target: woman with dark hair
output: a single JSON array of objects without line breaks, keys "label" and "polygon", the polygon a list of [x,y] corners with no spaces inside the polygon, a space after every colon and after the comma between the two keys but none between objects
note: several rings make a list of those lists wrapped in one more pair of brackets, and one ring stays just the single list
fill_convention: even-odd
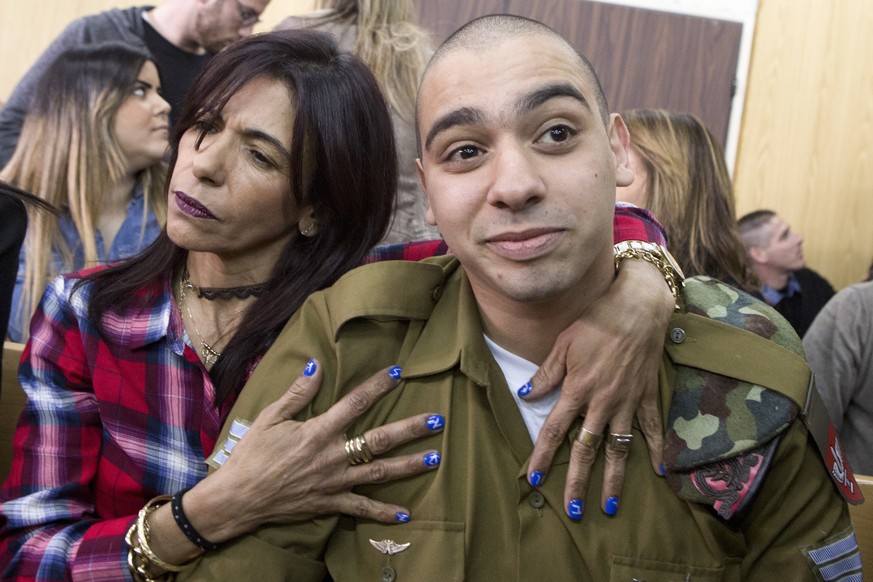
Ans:
[{"label": "woman with dark hair", "polygon": [[[168,191],[168,226],[143,254],[118,266],[60,276],[51,283],[35,315],[19,375],[30,400],[16,434],[13,467],[0,496],[0,563],[6,564],[2,579],[64,580],[72,577],[154,580],[207,549],[266,522],[339,511],[388,522],[402,521],[404,509],[371,502],[350,493],[355,484],[410,475],[430,469],[419,454],[350,468],[339,446],[339,459],[319,460],[324,448],[289,431],[276,433],[305,403],[303,388],[319,378],[315,362],[308,366],[279,409],[248,431],[251,455],[206,479],[205,457],[213,448],[223,417],[258,358],[305,297],[353,267],[382,236],[390,219],[396,175],[391,119],[374,77],[357,57],[339,53],[331,35],[314,32],[284,32],[252,37],[228,48],[213,59],[193,87],[173,136]],[[383,427],[366,451],[376,454],[429,431],[425,415]],[[345,404],[323,419],[333,442],[362,409]],[[358,393],[355,402],[367,401],[397,384],[386,373]],[[324,500],[319,504],[300,493],[315,488]],[[334,473],[346,466],[333,482],[325,477],[325,464]]]},{"label": "woman with dark hair", "polygon": [[433,51],[428,32],[415,22],[415,6],[412,0],[316,0],[314,12],[286,18],[275,29],[311,29],[329,32],[336,35],[342,47],[362,58],[379,82],[388,103],[394,125],[394,134],[398,149],[398,185],[395,208],[391,226],[380,244],[394,244],[412,240],[433,239],[439,236],[437,229],[427,224],[424,218],[427,207],[425,196],[419,185],[416,170],[416,143],[414,125],[416,93],[425,67]]}]

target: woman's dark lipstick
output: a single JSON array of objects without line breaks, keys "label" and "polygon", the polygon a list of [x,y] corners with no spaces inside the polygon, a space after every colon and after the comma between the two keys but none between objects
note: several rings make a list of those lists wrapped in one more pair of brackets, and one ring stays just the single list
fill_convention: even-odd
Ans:
[{"label": "woman's dark lipstick", "polygon": [[207,208],[197,201],[180,191],[174,191],[174,193],[176,204],[182,213],[197,218],[215,219],[214,216]]}]

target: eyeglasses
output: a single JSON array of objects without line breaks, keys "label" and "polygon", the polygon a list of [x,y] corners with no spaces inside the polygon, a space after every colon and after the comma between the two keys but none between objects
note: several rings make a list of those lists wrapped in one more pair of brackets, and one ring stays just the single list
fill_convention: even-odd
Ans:
[{"label": "eyeglasses", "polygon": [[243,27],[247,27],[252,26],[260,22],[259,14],[252,8],[244,4],[239,0],[235,0],[237,8],[239,12],[240,20],[240,25]]}]

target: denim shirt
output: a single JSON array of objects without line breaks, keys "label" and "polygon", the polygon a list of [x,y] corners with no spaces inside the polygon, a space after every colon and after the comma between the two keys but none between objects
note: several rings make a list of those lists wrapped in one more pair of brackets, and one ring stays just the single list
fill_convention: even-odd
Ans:
[{"label": "denim shirt", "polygon": [[[95,238],[96,247],[99,263],[113,262],[133,256],[145,248],[156,239],[162,228],[151,208],[145,209],[145,199],[141,185],[137,184],[134,189],[132,199],[128,205],[126,216],[113,241],[108,253],[101,233],[97,230]],[[89,265],[85,265],[83,245],[73,222],[69,214],[62,214],[58,219],[58,226],[62,235],[69,246],[74,252],[73,264],[65,265],[62,255],[53,248],[52,258],[55,271],[59,274],[79,270]],[[20,251],[18,272],[12,299],[11,313],[7,333],[12,341],[21,342],[23,338],[23,327],[19,311],[25,276],[26,258],[28,250],[26,243]],[[148,211],[144,230],[143,228],[143,210]]]}]

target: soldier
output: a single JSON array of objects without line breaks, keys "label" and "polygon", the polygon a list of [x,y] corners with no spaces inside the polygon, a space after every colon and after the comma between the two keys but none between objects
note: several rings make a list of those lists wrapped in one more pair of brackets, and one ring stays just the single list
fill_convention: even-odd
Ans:
[{"label": "soldier", "polygon": [[[366,495],[409,507],[408,523],[396,526],[336,516],[298,525],[267,527],[207,554],[182,576],[197,579],[322,580],[326,571],[337,580],[492,580],[770,580],[775,573],[787,580],[817,580],[825,569],[860,573],[860,559],[844,497],[860,498],[850,472],[839,455],[827,459],[833,482],[810,436],[828,431],[797,336],[768,306],[711,278],[692,279],[681,289],[681,274],[661,247],[621,242],[616,257],[647,257],[676,289],[677,311],[672,321],[659,379],[666,430],[666,480],[652,473],[642,448],[632,445],[642,434],[639,427],[609,427],[606,436],[590,432],[577,421],[572,438],[565,438],[549,476],[529,471],[527,461],[547,410],[522,404],[509,389],[543,361],[558,333],[608,287],[616,272],[610,225],[615,188],[632,182],[627,155],[628,133],[620,116],[610,115],[592,66],[555,32],[536,21],[493,14],[466,24],[438,49],[425,72],[418,101],[419,175],[429,200],[428,220],[439,227],[454,255],[421,263],[386,263],[355,269],[329,290],[311,297],[259,364],[231,413],[234,437],[225,429],[213,461],[231,462],[248,451],[241,426],[283,394],[289,378],[313,356],[323,385],[306,416],[319,414],[373,371],[395,363],[402,368],[403,387],[388,394],[351,427],[348,441],[328,454],[348,456],[351,471],[370,461],[384,443],[369,443],[360,435],[384,422],[434,410],[445,415],[445,429],[423,440],[435,450],[420,461],[441,466],[423,477],[361,488]],[[634,487],[597,512],[597,499],[567,470],[571,457],[593,456],[604,440],[608,456],[627,456],[627,475]],[[836,442],[819,438],[821,450],[840,451]],[[605,463],[598,458],[591,478],[602,479]]]}]

